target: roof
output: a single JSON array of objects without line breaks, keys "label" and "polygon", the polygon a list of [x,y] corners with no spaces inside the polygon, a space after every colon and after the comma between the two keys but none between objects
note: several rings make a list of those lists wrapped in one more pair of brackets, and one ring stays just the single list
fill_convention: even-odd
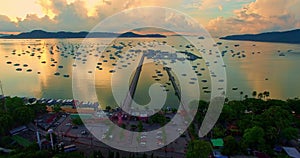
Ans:
[{"label": "roof", "polygon": [[287,154],[291,157],[295,158],[299,158],[300,156],[300,154],[296,148],[290,147],[283,147],[283,148]]},{"label": "roof", "polygon": [[214,147],[223,147],[224,145],[223,139],[219,138],[215,139],[211,139],[211,141]]}]

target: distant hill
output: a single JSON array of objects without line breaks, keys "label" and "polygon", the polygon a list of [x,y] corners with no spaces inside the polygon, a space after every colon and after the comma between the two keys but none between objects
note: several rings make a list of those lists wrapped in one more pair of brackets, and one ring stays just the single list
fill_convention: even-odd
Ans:
[{"label": "distant hill", "polygon": [[270,32],[258,34],[252,34],[236,35],[232,35],[224,37],[219,38],[221,39],[228,40],[232,40],[249,41],[268,42],[288,43],[295,44],[300,44],[300,29],[298,29],[294,30],[281,32]]},{"label": "distant hill", "polygon": [[123,38],[162,38],[166,37],[166,36],[158,34],[148,34],[144,35],[136,34],[132,32],[128,32],[121,34],[116,33],[100,32],[90,32],[92,33],[81,31],[83,32],[66,32],[62,31],[58,32],[48,32],[41,30],[33,30],[35,31],[21,33],[17,35],[7,35],[0,37],[0,38],[11,39],[40,39],[59,38],[114,38],[118,37]]},{"label": "distant hill", "polygon": [[128,38],[163,38],[167,37],[165,35],[157,34],[148,34],[144,35],[138,34],[131,32],[125,32],[127,33],[120,34],[119,37]]}]

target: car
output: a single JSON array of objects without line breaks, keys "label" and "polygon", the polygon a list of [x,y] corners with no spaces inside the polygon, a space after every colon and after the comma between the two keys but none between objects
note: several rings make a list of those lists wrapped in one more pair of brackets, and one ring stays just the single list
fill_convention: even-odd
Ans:
[{"label": "car", "polygon": [[81,133],[81,135],[87,135],[87,131],[86,130],[82,130]]},{"label": "car", "polygon": [[162,136],[156,136],[157,139],[162,139]]},{"label": "car", "polygon": [[69,123],[64,124],[67,126],[71,126],[73,124]]},{"label": "car", "polygon": [[72,126],[72,129],[78,129],[78,126]]},{"label": "car", "polygon": [[146,146],[146,142],[142,142],[144,141],[140,142],[140,145],[144,146],[145,144]]},{"label": "car", "polygon": [[110,135],[109,138],[112,139],[113,137],[113,135]]}]

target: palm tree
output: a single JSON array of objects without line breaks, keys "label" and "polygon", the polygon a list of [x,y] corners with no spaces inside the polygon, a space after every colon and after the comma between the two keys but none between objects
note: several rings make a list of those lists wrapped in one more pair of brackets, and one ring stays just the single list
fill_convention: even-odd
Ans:
[{"label": "palm tree", "polygon": [[259,93],[258,96],[259,99],[262,99],[264,97],[263,93]]},{"label": "palm tree", "polygon": [[242,92],[244,91],[240,91],[240,99],[241,101],[244,93]]},{"label": "palm tree", "polygon": [[263,93],[264,97],[268,98],[270,96],[270,92],[268,91],[264,91]]},{"label": "palm tree", "polygon": [[257,91],[253,91],[252,94],[253,97],[255,98],[257,94]]}]

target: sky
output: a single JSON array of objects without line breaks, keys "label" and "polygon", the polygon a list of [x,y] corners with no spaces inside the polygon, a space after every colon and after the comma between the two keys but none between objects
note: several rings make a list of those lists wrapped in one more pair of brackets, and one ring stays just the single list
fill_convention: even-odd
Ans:
[{"label": "sky", "polygon": [[[300,28],[300,12],[297,10],[300,5],[300,0],[0,0],[0,32],[26,32],[37,29],[49,31],[89,31],[102,20],[124,10],[138,7],[151,6],[165,7],[174,9],[186,14],[194,19],[200,24],[213,36],[217,37],[234,34],[257,33],[271,31],[280,31]],[[169,20],[169,22],[178,23],[183,22],[176,20]],[[150,16],[158,16],[159,13],[153,12]],[[138,14],[144,14],[142,12]]]}]

